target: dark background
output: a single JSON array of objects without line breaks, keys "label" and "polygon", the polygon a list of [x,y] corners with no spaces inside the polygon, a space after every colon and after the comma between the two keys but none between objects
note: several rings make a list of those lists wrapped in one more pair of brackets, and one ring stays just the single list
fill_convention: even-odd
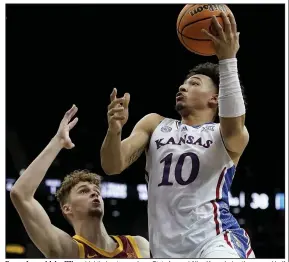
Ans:
[{"label": "dark background", "polygon": [[[176,32],[176,22],[178,14],[185,5],[179,4],[147,4],[49,5],[24,5],[8,4],[6,8],[6,135],[6,161],[7,171],[6,178],[17,178],[21,169],[26,168],[52,138],[64,113],[74,102],[78,107],[79,124],[70,134],[76,146],[72,151],[62,151],[47,173],[47,178],[61,179],[70,171],[87,168],[104,176],[104,181],[128,183],[132,197],[114,203],[109,199],[105,199],[106,210],[104,222],[110,234],[137,234],[147,237],[147,222],[146,201],[138,201],[135,188],[137,184],[144,184],[144,156],[119,176],[107,177],[101,169],[99,151],[107,129],[106,112],[112,87],[117,87],[120,96],[127,92],[131,93],[130,118],[123,130],[123,137],[127,137],[138,120],[148,113],[155,112],[168,117],[179,118],[174,109],[175,95],[189,69],[201,62],[217,62],[216,57],[202,57],[189,52],[179,42]],[[238,166],[231,192],[237,196],[241,190],[246,193],[246,206],[234,214],[246,229],[251,237],[253,248],[258,258],[281,258],[285,256],[285,242],[284,211],[276,211],[274,204],[275,193],[284,192],[285,127],[284,122],[285,98],[285,5],[259,4],[229,5],[237,21],[240,33],[240,49],[238,53],[239,72],[246,91],[248,106],[246,125],[250,134],[250,142]],[[6,253],[7,257],[40,257],[39,253],[31,243],[11,202],[7,190],[6,221],[6,244],[17,243],[26,247],[26,252],[21,255]],[[55,225],[73,235],[72,229],[63,218],[54,199],[48,200],[49,190],[42,185],[37,192],[36,197],[45,208],[55,207],[47,211]],[[250,208],[251,192],[265,193],[269,196],[270,204],[266,210]],[[116,207],[121,214],[117,217],[111,216]]]}]

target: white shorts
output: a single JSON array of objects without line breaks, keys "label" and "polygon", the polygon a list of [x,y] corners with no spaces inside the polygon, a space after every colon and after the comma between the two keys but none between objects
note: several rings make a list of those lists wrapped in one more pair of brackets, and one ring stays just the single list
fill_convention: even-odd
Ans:
[{"label": "white shorts", "polygon": [[256,258],[250,244],[250,240],[248,235],[245,235],[243,239],[240,235],[232,233],[233,232],[229,231],[223,232],[212,240],[205,244],[195,257],[200,258],[225,258],[223,259],[230,258]]}]

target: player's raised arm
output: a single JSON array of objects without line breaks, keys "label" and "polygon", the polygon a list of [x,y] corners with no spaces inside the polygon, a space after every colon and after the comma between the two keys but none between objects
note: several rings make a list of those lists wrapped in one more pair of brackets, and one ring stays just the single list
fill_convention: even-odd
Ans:
[{"label": "player's raised arm", "polygon": [[101,165],[106,174],[111,175],[120,173],[138,159],[148,144],[151,134],[156,126],[162,119],[162,117],[156,114],[150,114],[141,119],[134,128],[130,136],[122,141],[121,140],[121,136],[122,128],[128,119],[128,107],[130,99],[130,95],[126,93],[123,98],[116,98],[117,91],[114,89],[110,97],[111,104],[108,107],[107,119],[108,117],[108,128],[107,133],[101,148]]},{"label": "player's raised arm", "polygon": [[70,258],[78,256],[78,250],[77,245],[68,234],[52,225],[48,216],[44,209],[34,197],[35,192],[43,179],[48,169],[62,148],[72,149],[74,145],[69,137],[69,131],[74,127],[78,120],[77,118],[70,122],[72,118],[78,110],[76,106],[73,106],[65,115],[61,122],[57,133],[46,147],[29,166],[19,178],[12,188],[10,194],[12,202],[20,216],[26,230],[30,238],[40,251],[48,258]]},{"label": "player's raised arm", "polygon": [[210,38],[213,42],[217,56],[219,60],[220,81],[218,101],[219,99],[219,106],[220,126],[225,145],[228,150],[239,155],[242,153],[249,141],[249,135],[245,125],[245,106],[239,79],[238,74],[237,62],[236,55],[239,49],[239,34],[237,31],[237,27],[235,19],[231,12],[227,17],[223,11],[222,13],[222,17],[224,24],[224,28],[222,28],[215,17],[212,19],[213,25],[218,36],[213,35],[204,30],[203,30]]}]

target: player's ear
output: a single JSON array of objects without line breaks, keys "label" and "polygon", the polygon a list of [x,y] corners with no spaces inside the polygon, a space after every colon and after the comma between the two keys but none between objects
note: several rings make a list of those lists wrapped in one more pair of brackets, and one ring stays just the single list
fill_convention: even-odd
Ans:
[{"label": "player's ear", "polygon": [[63,214],[67,215],[70,214],[71,214],[71,206],[67,203],[63,205],[61,209],[62,209]]},{"label": "player's ear", "polygon": [[215,95],[212,95],[208,103],[209,103],[209,107],[212,108],[217,108],[218,106],[218,94],[213,94]]}]

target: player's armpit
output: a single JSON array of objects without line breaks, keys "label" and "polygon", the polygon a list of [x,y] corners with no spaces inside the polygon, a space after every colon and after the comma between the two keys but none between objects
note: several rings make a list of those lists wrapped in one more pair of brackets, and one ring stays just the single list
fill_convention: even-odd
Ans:
[{"label": "player's armpit", "polygon": [[221,133],[226,149],[231,152],[241,155],[244,150],[246,147],[249,141],[249,134],[247,129],[244,124],[245,119],[245,115],[242,116],[233,118],[221,118],[220,116],[220,129]]},{"label": "player's armpit", "polygon": [[139,236],[135,236],[133,237],[136,243],[137,244],[141,254],[142,258],[150,258],[149,242],[143,237]]},{"label": "player's armpit", "polygon": [[125,170],[129,166],[138,159],[147,147],[150,140],[150,137],[156,127],[163,119],[163,117],[155,113],[151,113],[142,118],[135,126],[130,136],[121,142],[121,152],[124,157],[124,161],[123,166],[121,171]]},{"label": "player's armpit", "polygon": [[41,251],[46,258],[78,258],[78,250],[77,245],[68,234],[52,225],[50,220],[47,214],[43,208],[38,201],[33,198],[29,200],[24,200],[19,197],[15,191],[11,190],[10,196],[13,203],[17,211],[30,238],[38,249]]}]

